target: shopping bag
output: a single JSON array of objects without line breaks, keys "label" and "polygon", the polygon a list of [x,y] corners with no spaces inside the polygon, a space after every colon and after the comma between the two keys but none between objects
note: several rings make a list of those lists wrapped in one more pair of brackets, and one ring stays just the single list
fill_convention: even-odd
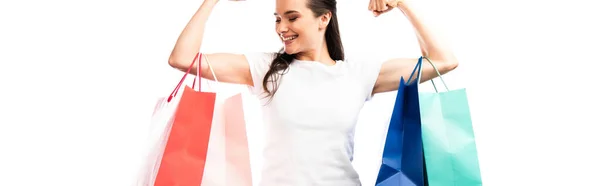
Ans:
[{"label": "shopping bag", "polygon": [[246,125],[244,118],[242,93],[238,92],[231,92],[223,91],[225,83],[219,83],[215,75],[216,85],[211,85],[217,94],[209,144],[204,176],[202,182],[201,186],[252,186],[252,181],[249,152]]},{"label": "shopping bag", "polygon": [[[200,76],[195,77],[192,87],[185,86],[182,95],[177,94],[195,62],[201,65],[200,60],[203,55],[198,53],[190,67],[180,82],[170,96],[159,100],[154,112],[150,140],[148,162],[137,185],[150,186],[169,186],[173,185],[184,186],[218,186],[233,185],[248,186],[252,184],[250,167],[249,154],[244,118],[241,94],[229,95],[218,92],[218,87],[214,93],[201,88]],[[218,86],[219,83],[207,58],[205,59]],[[200,73],[200,65],[197,65],[197,72]],[[198,90],[193,89],[198,81]],[[183,108],[182,105],[189,105]]]},{"label": "shopping bag", "polygon": [[[465,89],[449,90],[438,70],[438,75],[447,92],[438,92],[438,88],[432,80],[435,93],[419,92],[419,103],[421,115],[422,133],[425,158],[429,185],[432,186],[481,186],[482,182],[480,172],[477,152],[467,96]],[[436,66],[429,59],[425,57],[434,68],[437,72]]]},{"label": "shopping bag", "polygon": [[248,144],[242,106],[242,95],[239,93],[233,96],[229,96],[223,99],[217,94],[217,103],[215,107],[215,112],[208,150],[207,160],[203,179],[202,186],[224,186],[228,185],[251,186],[252,182]]},{"label": "shopping bag", "polygon": [[384,147],[382,158],[382,163],[376,181],[376,186],[424,186],[424,176],[423,153],[421,133],[421,122],[419,110],[418,89],[418,83],[411,80],[415,72],[420,74],[422,61],[420,58],[407,82],[402,77],[398,89],[394,107],[391,118]]},{"label": "shopping bag", "polygon": [[[167,98],[162,98],[157,106],[153,115],[152,129],[150,138],[152,147],[147,158],[148,163],[137,185],[152,186],[170,186],[174,185],[183,186],[197,186],[201,184],[204,171],[215,102],[216,93],[201,92],[199,77],[197,75],[198,83],[198,92],[194,88],[196,80],[191,87],[187,86],[182,86],[193,65],[200,59],[201,55],[197,55],[177,86]],[[177,96],[177,94],[183,87],[183,92]],[[201,65],[197,65],[199,70]]]},{"label": "shopping bag", "polygon": [[252,186],[252,179],[250,157],[246,125],[244,118],[242,95],[239,93],[232,97],[231,97],[225,101],[224,108],[227,112],[225,115],[226,120],[225,125],[226,152],[225,156],[227,161],[225,165],[226,171],[224,183],[220,186],[227,186],[231,185],[240,186]]}]

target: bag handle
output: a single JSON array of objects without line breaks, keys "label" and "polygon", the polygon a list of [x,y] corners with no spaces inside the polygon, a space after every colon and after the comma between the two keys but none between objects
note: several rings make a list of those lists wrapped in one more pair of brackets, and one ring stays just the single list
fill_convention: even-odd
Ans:
[{"label": "bag handle", "polygon": [[[219,83],[219,82],[211,65],[209,59],[208,61],[208,57],[205,55],[204,54],[204,58],[206,61],[215,81],[215,82]],[[199,76],[196,76],[196,79],[195,77],[192,87],[193,89],[196,81],[200,81],[200,80]],[[197,66],[197,67],[197,71],[199,74],[200,70],[199,66]],[[199,91],[201,91],[200,88]],[[210,83],[209,86],[210,88]]]},{"label": "bag handle", "polygon": [[[195,88],[196,82],[198,82],[198,91],[201,91],[201,80],[200,82],[201,74],[201,70],[200,72],[201,66],[201,61],[200,59],[203,55],[202,53],[198,52],[190,65],[178,84],[167,99],[167,102],[170,102],[174,96],[176,96],[177,93],[187,76],[190,72],[193,66],[196,62],[198,62],[196,76],[193,83],[192,88]],[[208,59],[204,54],[205,59],[206,59],[212,74],[216,82],[217,81],[218,83],[216,76],[212,67],[208,61]]]},{"label": "bag handle", "polygon": [[[424,58],[432,65],[432,66],[436,72],[442,83],[446,90],[446,91],[450,91],[445,82],[441,74],[434,63],[427,57],[423,56],[421,57]],[[434,79],[430,80],[437,94],[438,93],[439,93],[437,88],[433,80]],[[419,83],[421,78],[421,73],[419,73],[419,78],[418,76]],[[420,69],[421,71],[423,70],[421,69]]]},{"label": "bag handle", "polygon": [[[422,72],[421,68],[422,64],[422,58],[424,57],[420,57],[418,60],[418,61],[415,67],[411,73],[411,74],[406,83],[407,84],[409,84],[413,81],[411,81],[413,77],[413,76],[415,73],[415,72],[419,73],[417,75],[417,80],[420,80],[420,73]],[[418,68],[418,72],[417,70]]]},{"label": "bag handle", "polygon": [[[447,92],[449,89],[444,80],[441,74],[434,63],[427,57],[423,56],[421,56],[418,60],[417,64],[413,70],[409,79],[407,82],[408,85],[410,81],[411,82],[413,76],[416,70],[418,69],[417,78],[417,82],[419,82],[421,81],[422,69],[422,61],[424,57],[432,66],[436,72]],[[434,90],[435,88],[436,93],[440,93],[439,92],[435,83],[432,78],[432,80],[429,81],[432,83]]]}]

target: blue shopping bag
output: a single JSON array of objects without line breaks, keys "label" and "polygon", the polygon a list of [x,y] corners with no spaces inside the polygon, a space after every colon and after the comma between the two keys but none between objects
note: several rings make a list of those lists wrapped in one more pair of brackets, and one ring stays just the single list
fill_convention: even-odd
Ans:
[{"label": "blue shopping bag", "polygon": [[420,75],[422,63],[422,56],[419,60],[407,82],[402,78],[398,89],[397,95],[388,130],[382,158],[382,162],[376,182],[376,186],[424,186],[426,180],[425,176],[422,138],[421,133],[421,119],[419,105],[418,81],[411,81],[413,76],[417,71],[417,78]]}]

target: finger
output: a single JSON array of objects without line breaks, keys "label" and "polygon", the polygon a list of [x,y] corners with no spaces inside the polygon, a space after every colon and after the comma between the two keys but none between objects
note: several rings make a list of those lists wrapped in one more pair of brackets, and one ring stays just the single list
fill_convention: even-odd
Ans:
[{"label": "finger", "polygon": [[392,10],[394,8],[389,8],[389,9],[382,11],[373,11],[374,16],[377,17],[383,14]]},{"label": "finger", "polygon": [[371,11],[376,10],[376,1],[378,0],[371,0],[370,3],[369,7],[370,6],[369,10]]},{"label": "finger", "polygon": [[378,11],[373,11],[373,15],[376,17],[380,16],[382,14]]},{"label": "finger", "polygon": [[380,0],[372,0],[372,10],[377,10],[378,5],[378,1]]},{"label": "finger", "polygon": [[378,6],[377,10],[380,11],[382,11],[386,10],[386,5],[385,0],[379,0]]}]

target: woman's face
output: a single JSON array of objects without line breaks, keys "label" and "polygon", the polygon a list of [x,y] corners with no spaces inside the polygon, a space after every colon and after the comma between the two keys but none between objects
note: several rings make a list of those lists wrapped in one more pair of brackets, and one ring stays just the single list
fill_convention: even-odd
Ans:
[{"label": "woman's face", "polygon": [[321,19],[324,16],[315,17],[312,11],[307,6],[308,0],[276,0],[276,10],[275,14],[276,22],[276,31],[284,45],[284,49],[287,54],[294,54],[306,52],[312,50],[316,50],[323,40],[324,34],[324,29],[319,29],[323,27]]}]

